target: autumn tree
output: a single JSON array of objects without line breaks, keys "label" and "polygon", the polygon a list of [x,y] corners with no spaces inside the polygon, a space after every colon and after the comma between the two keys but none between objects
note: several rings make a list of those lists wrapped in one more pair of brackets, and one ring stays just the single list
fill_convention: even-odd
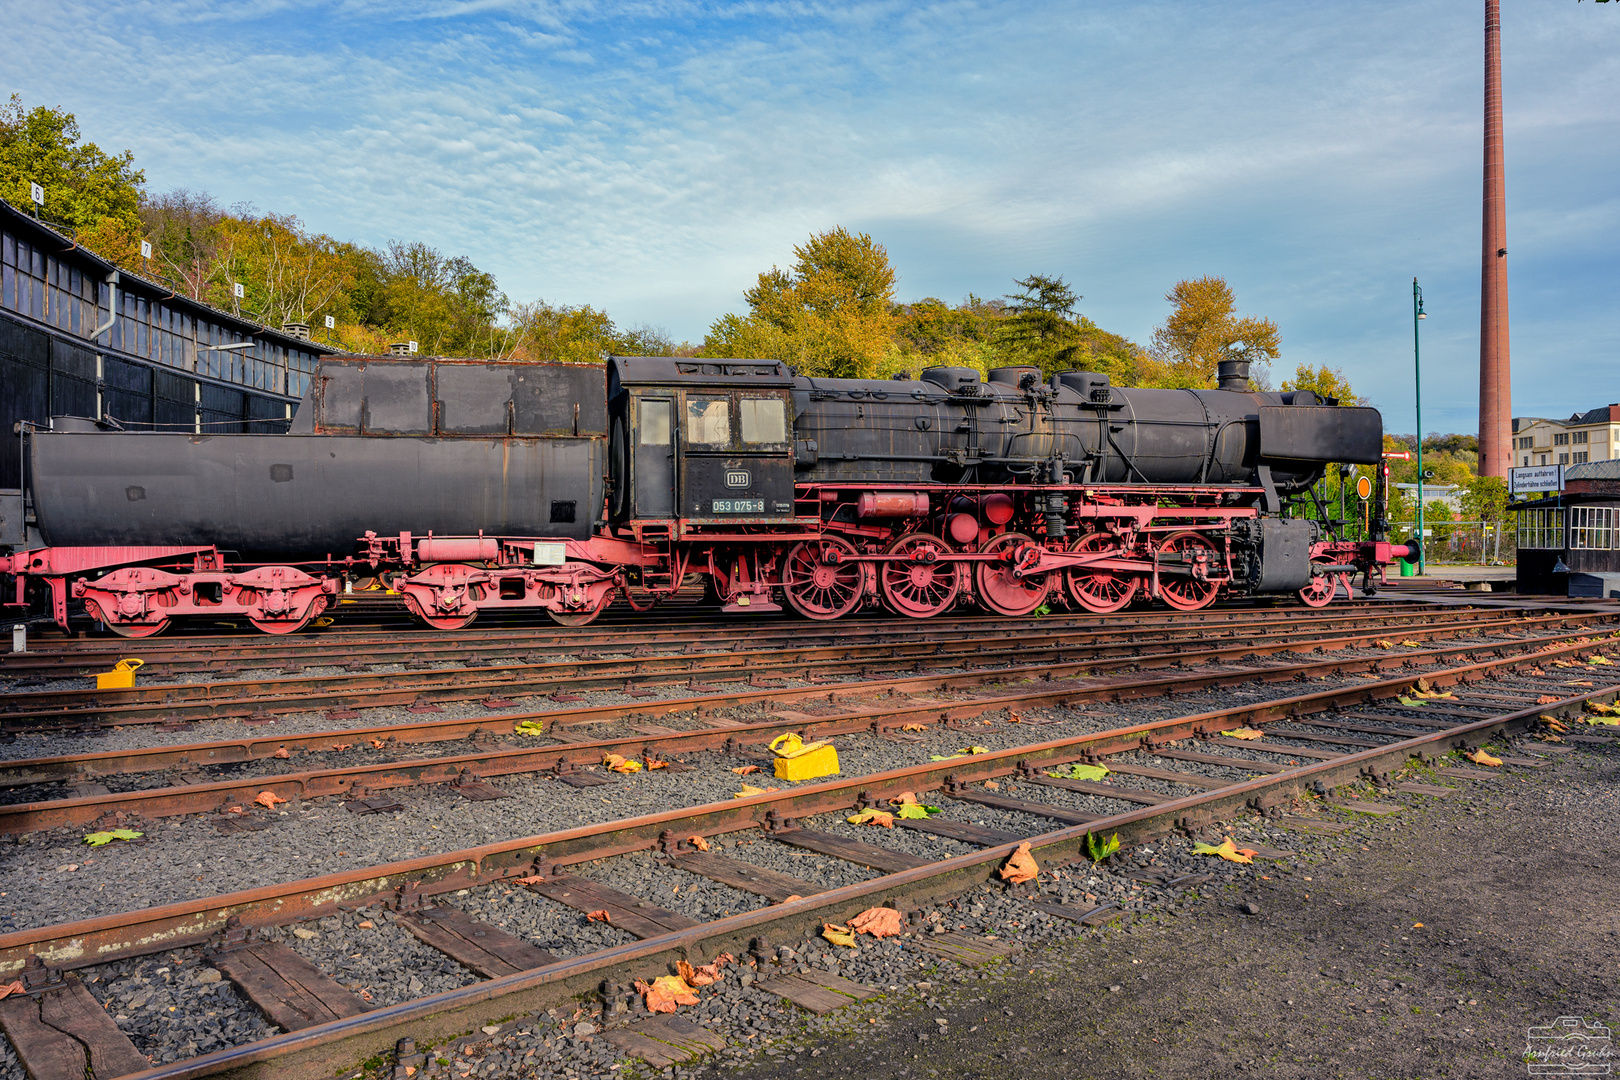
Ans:
[{"label": "autumn tree", "polygon": [[703,344],[702,355],[763,357],[785,361],[806,375],[865,378],[875,377],[884,361],[895,352],[893,299],[896,277],[885,249],[868,235],[837,228],[816,235],[794,249],[795,263],[787,272],[775,266],[759,275],[755,286],[744,293],[749,309],[748,315],[729,314],[713,322]]},{"label": "autumn tree", "polygon": [[8,104],[0,108],[0,196],[19,206],[32,206],[30,182],[40,184],[45,190],[44,216],[78,231],[80,241],[113,261],[128,265],[132,250],[138,258],[141,223],[138,211],[144,173],[135,168],[131,151],[110,155],[94,143],[84,142],[74,114],[41,106],[25,110],[19,95],[13,94]]},{"label": "autumn tree", "polygon": [[1218,275],[1179,281],[1164,297],[1175,309],[1153,335],[1153,362],[1145,373],[1147,385],[1196,388],[1214,386],[1218,362],[1223,359],[1242,359],[1253,365],[1276,359],[1280,355],[1279,334],[1275,321],[1254,316],[1237,316],[1234,290]]},{"label": "autumn tree", "polygon": [[137,209],[143,229],[153,248],[151,271],[180,286],[179,290],[194,300],[204,300],[219,255],[222,227],[228,215],[210,194],[185,189],[176,189],[162,194],[143,196]]},{"label": "autumn tree", "polygon": [[1284,380],[1281,386],[1282,391],[1309,390],[1324,398],[1336,400],[1340,405],[1364,406],[1368,404],[1367,399],[1355,393],[1341,369],[1330,369],[1324,365],[1314,368],[1307,364],[1299,364],[1293,378]]}]

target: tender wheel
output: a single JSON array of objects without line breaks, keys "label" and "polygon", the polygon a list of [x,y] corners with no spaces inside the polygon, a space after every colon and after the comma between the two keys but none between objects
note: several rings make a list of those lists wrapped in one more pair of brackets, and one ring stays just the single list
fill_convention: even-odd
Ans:
[{"label": "tender wheel", "polygon": [[122,637],[136,639],[152,637],[160,633],[168,627],[171,620],[165,618],[152,623],[120,623],[107,619],[101,608],[93,601],[87,601],[85,606],[87,615],[100,622],[109,630]]},{"label": "tender wheel", "polygon": [[1048,598],[1052,583],[1050,573],[1015,578],[1012,560],[1017,552],[1033,542],[1029,537],[1019,533],[1004,533],[988,543],[983,550],[987,553],[998,556],[995,560],[975,563],[975,576],[979,602],[989,610],[1006,616],[1023,616],[1035,610]]},{"label": "tender wheel", "polygon": [[107,629],[122,637],[135,639],[148,638],[163,632],[170,624],[170,620],[166,618],[155,623],[145,624],[122,624],[114,622],[102,622]]},{"label": "tender wheel", "polygon": [[[1166,604],[1179,610],[1190,611],[1201,609],[1213,603],[1219,590],[1218,584],[1201,580],[1188,576],[1160,576],[1160,593]],[[1198,533],[1189,531],[1173,534],[1159,547],[1160,555],[1189,554],[1202,550],[1214,552],[1208,540]]]},{"label": "tender wheel", "polygon": [[[1109,613],[1119,611],[1128,605],[1136,595],[1141,585],[1140,576],[1129,572],[1076,568],[1065,572],[1064,583],[1070,597],[1084,609],[1096,613]],[[1092,533],[1080,538],[1070,545],[1070,552],[1093,553],[1107,551],[1125,555],[1116,536],[1104,533]]]},{"label": "tender wheel", "polygon": [[783,569],[783,590],[793,608],[806,617],[815,620],[832,620],[852,612],[860,606],[865,575],[861,563],[842,561],[859,554],[852,546],[839,538],[825,537],[817,540],[801,542],[790,551]]},{"label": "tender wheel", "polygon": [[413,616],[429,626],[437,629],[450,631],[462,629],[471,624],[477,616],[476,608],[464,614],[442,615],[429,615],[423,610],[416,597],[406,590],[401,596],[407,608]]},{"label": "tender wheel", "polygon": [[[556,624],[568,627],[582,627],[592,622],[611,605],[613,591],[604,591],[598,602],[592,607],[577,611],[561,612],[551,609],[547,609],[548,614]],[[635,610],[648,610],[638,608]]]},{"label": "tender wheel", "polygon": [[262,619],[250,617],[249,621],[259,630],[268,634],[281,635],[294,633],[300,630],[316,615],[317,611],[312,606],[311,610],[304,615],[301,619],[291,620]]},{"label": "tender wheel", "polygon": [[927,559],[929,553],[943,556],[954,550],[945,541],[927,534],[914,534],[895,541],[887,550],[890,559],[881,564],[880,589],[886,604],[898,614],[915,618],[927,618],[948,610],[957,600],[964,582],[963,564]]}]

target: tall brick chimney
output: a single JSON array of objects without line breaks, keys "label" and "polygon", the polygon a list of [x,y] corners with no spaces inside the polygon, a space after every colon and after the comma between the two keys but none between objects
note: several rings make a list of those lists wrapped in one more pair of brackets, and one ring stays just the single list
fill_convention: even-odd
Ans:
[{"label": "tall brick chimney", "polygon": [[1485,0],[1485,63],[1481,326],[1480,333],[1479,474],[1505,477],[1513,462],[1512,440],[1506,232],[1499,0]]}]

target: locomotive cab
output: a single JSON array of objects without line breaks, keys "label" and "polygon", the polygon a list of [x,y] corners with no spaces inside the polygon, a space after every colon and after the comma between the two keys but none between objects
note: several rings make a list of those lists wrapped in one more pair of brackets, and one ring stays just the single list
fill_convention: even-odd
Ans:
[{"label": "locomotive cab", "polygon": [[666,525],[671,533],[722,526],[777,524],[794,516],[792,382],[787,367],[775,361],[661,357],[612,357],[608,366],[613,459],[616,477],[611,516],[613,524],[639,534]]}]

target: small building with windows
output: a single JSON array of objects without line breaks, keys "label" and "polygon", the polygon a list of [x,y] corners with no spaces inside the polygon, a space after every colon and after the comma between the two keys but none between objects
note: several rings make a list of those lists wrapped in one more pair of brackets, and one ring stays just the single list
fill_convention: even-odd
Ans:
[{"label": "small building with windows", "polygon": [[1509,510],[1516,514],[1518,534],[1516,585],[1518,593],[1580,597],[1620,598],[1620,459],[1571,464],[1564,470],[1564,490],[1557,494],[1510,503]]},{"label": "small building with windows", "polygon": [[1611,404],[1573,415],[1565,420],[1531,417],[1513,418],[1513,454],[1515,467],[1583,464],[1620,458],[1620,404]]}]

